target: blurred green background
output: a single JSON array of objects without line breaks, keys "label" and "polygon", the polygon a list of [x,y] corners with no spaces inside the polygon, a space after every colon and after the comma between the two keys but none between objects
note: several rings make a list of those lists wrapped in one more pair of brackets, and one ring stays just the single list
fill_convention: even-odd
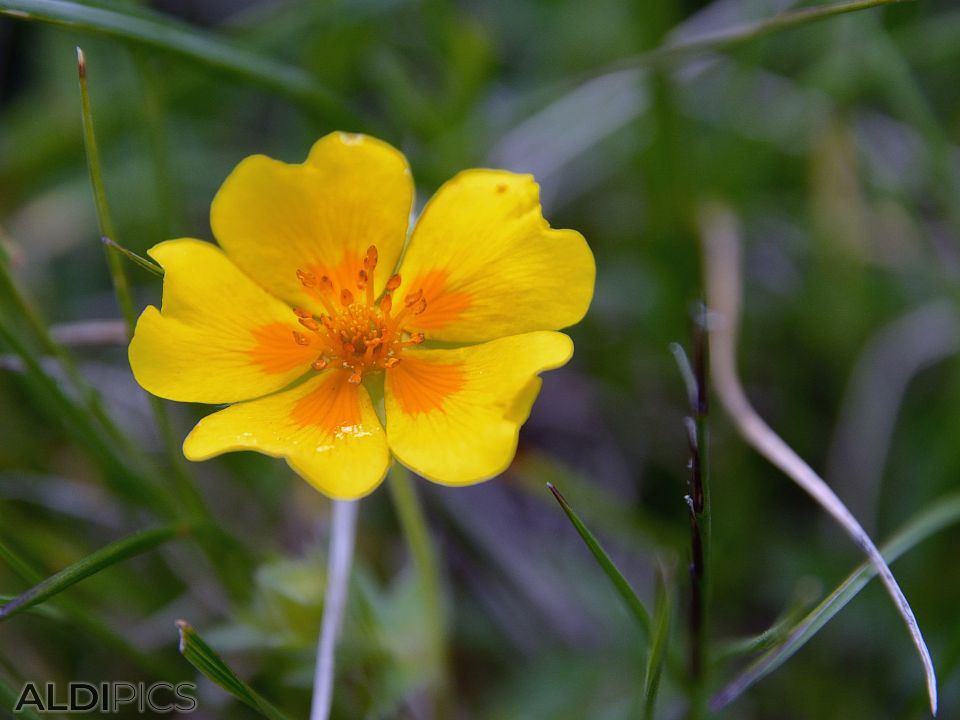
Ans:
[{"label": "blurred green background", "polygon": [[[668,344],[689,344],[691,309],[702,294],[697,213],[704,201],[721,200],[739,217],[744,232],[745,296],[740,361],[748,392],[763,416],[833,487],[876,539],[887,538],[913,515],[956,492],[960,470],[960,293],[960,8],[947,0],[905,3],[857,12],[652,65],[643,53],[666,43],[691,43],[801,6],[788,0],[538,2],[158,0],[152,3],[46,3],[70,14],[96,7],[121,20],[120,35],[145,23],[196,40],[211,62],[142,42],[0,14],[0,232],[13,277],[42,320],[32,327],[8,292],[0,309],[9,332],[0,339],[0,593],[8,597],[116,539],[176,517],[141,492],[108,448],[160,479],[160,493],[180,494],[147,398],[132,381],[118,324],[119,315],[100,241],[84,155],[74,47],[82,45],[117,241],[139,253],[167,237],[211,238],[207,209],[219,185],[240,158],[256,152],[299,163],[317,138],[335,129],[369,132],[401,148],[415,172],[418,208],[445,179],[466,167],[500,167],[536,175],[550,224],[581,230],[597,255],[597,294],[587,319],[571,331],[577,350],[570,367],[548,374],[513,467],[499,479],[468,489],[447,489],[416,479],[438,558],[447,620],[430,612],[387,487],[364,500],[334,707],[336,718],[637,718],[645,639],[543,484],[559,486],[651,608],[658,562],[673,576],[673,623],[657,718],[688,716],[688,485],[685,391]],[[205,503],[230,537],[176,541],[99,573],[32,612],[0,623],[0,687],[16,692],[24,681],[191,680],[197,673],[177,652],[176,618],[187,618],[243,678],[295,718],[307,715],[324,580],[329,503],[275,460],[239,453],[188,468]],[[744,444],[718,406],[712,410],[713,523],[711,643],[760,633],[791,606],[811,607],[862,560],[857,550],[809,498]],[[872,584],[791,660],[715,716],[734,718],[921,718],[928,714],[919,664],[903,626],[882,589]],[[960,529],[951,527],[919,545],[894,567],[920,621],[940,673],[942,718],[960,717]],[[36,329],[44,324],[65,346],[132,447],[69,408],[88,408]],[[201,678],[197,718],[242,718],[256,715]],[[160,280],[128,263],[138,308],[160,302]],[[734,677],[749,658],[717,659],[706,678],[712,692]],[[168,406],[176,443],[207,408]],[[428,638],[445,626],[446,661],[430,659]],[[0,0],[2,12],[27,4]],[[244,50],[234,64],[224,47]]]}]

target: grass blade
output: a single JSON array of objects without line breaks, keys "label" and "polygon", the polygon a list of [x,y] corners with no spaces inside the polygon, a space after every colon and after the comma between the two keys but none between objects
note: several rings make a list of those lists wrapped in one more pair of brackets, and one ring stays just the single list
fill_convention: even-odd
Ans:
[{"label": "grass blade", "polygon": [[672,599],[664,570],[661,568],[657,575],[657,584],[655,613],[650,651],[648,656],[644,686],[644,717],[651,720],[655,717],[655,703],[663,668],[666,660],[671,621]]},{"label": "grass blade", "polygon": [[106,236],[102,236],[101,240],[105,246],[118,253],[138,266],[158,277],[163,277],[165,273],[162,267],[150,260],[128,249]]},{"label": "grass blade", "polygon": [[190,623],[184,620],[178,620],[176,624],[180,635],[179,648],[181,655],[204,675],[223,689],[270,720],[290,720],[287,716],[240,679],[223,660],[197,633]]},{"label": "grass blade", "polygon": [[147,11],[124,12],[114,9],[87,6],[63,0],[0,0],[0,14],[23,20],[44,22],[99,34],[178,55],[281,94],[308,108],[340,117],[349,116],[342,101],[302,69],[275,61],[230,44],[211,34]]},{"label": "grass blade", "polygon": [[648,612],[632,587],[613,562],[592,533],[583,523],[564,497],[552,484],[547,482],[547,486],[607,576],[626,604],[631,613],[645,632],[647,638],[651,638],[652,630],[652,624]]},{"label": "grass blade", "polygon": [[0,622],[9,618],[60,593],[80,581],[112,565],[148,551],[176,537],[186,534],[188,526],[182,525],[169,525],[141,532],[111,544],[97,551],[44,580],[0,607]]},{"label": "grass blade", "polygon": [[[865,561],[826,598],[792,629],[783,643],[762,656],[718,693],[711,702],[711,707],[717,711],[734,701],[750,687],[779,667],[791,657],[859,593],[862,588],[877,574],[877,569],[871,562]],[[960,522],[960,495],[953,495],[936,503],[915,517],[881,548],[884,559],[889,563],[930,536],[954,523]]]}]

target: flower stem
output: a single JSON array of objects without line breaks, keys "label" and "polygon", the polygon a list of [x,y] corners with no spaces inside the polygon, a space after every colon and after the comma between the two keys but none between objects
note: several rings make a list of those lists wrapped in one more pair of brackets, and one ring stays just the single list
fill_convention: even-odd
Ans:
[{"label": "flower stem", "polygon": [[335,654],[337,639],[341,629],[353,556],[358,508],[358,501],[334,500],[332,507],[332,524],[328,558],[328,569],[322,622],[318,645],[311,713],[310,720],[327,720],[331,710],[334,682]]},{"label": "flower stem", "polygon": [[388,481],[393,503],[408,544],[415,568],[420,580],[423,600],[430,630],[429,649],[433,672],[435,717],[445,717],[446,698],[443,690],[446,668],[446,618],[437,552],[430,536],[422,506],[408,470],[396,464],[391,471]]}]

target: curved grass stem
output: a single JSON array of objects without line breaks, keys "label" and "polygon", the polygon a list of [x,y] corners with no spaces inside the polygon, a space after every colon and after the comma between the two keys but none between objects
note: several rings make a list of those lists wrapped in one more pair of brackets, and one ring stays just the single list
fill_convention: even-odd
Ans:
[{"label": "curved grass stem", "polygon": [[740,381],[736,367],[736,346],[740,313],[742,286],[740,270],[740,240],[736,220],[730,211],[721,206],[714,205],[703,208],[700,219],[704,248],[704,271],[709,308],[717,315],[711,319],[713,342],[711,369],[718,395],[740,433],[748,443],[801,487],[831,515],[873,564],[906,625],[921,660],[925,673],[931,713],[937,715],[937,684],[933,662],[913,611],[881,553],[857,520],[833,491],[805,461],[771,429],[750,404]]}]

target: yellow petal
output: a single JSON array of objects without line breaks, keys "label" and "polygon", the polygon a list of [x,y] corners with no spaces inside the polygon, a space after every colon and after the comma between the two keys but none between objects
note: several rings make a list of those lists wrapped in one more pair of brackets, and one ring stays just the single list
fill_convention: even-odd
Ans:
[{"label": "yellow petal", "polygon": [[199,461],[230,451],[251,450],[275,457],[284,457],[292,469],[326,495],[339,499],[351,499],[367,495],[380,484],[388,468],[390,458],[384,433],[365,387],[347,382],[351,373],[337,370],[321,373],[294,388],[271,396],[233,405],[202,419],[185,440],[183,449],[187,459]]},{"label": "yellow petal", "polygon": [[357,277],[368,246],[375,245],[380,256],[375,275],[375,288],[382,288],[394,270],[405,240],[413,198],[413,182],[407,162],[401,153],[388,144],[367,136],[332,133],[317,141],[304,164],[288,164],[260,155],[248,157],[235,168],[218,192],[211,206],[211,225],[218,242],[241,269],[268,290],[291,303],[321,312],[322,308],[305,291],[297,277],[297,270],[332,278],[338,294],[343,286],[356,291]]},{"label": "yellow petal", "polygon": [[519,428],[528,416],[540,387],[537,373],[564,365],[572,354],[572,342],[565,334],[542,331],[503,338],[478,345],[453,349],[409,349],[404,351],[400,363],[386,372],[385,399],[387,438],[391,450],[401,462],[427,478],[447,485],[465,485],[493,477],[506,469],[515,454]]},{"label": "yellow petal", "polygon": [[542,216],[539,201],[539,188],[531,176],[493,170],[470,170],[461,173],[442,186],[426,206],[414,230],[400,269],[403,285],[400,292],[415,292],[422,288],[427,302],[426,310],[406,325],[425,332],[429,339],[464,342],[475,342],[537,330],[555,330],[574,324],[584,316],[592,297],[595,273],[594,258],[583,237],[576,231],[551,229]]},{"label": "yellow petal", "polygon": [[151,393],[168,399],[191,402],[222,403],[259,397],[284,387],[307,371],[319,352],[317,347],[298,345],[292,333],[302,329],[290,308],[266,292],[234,266],[217,246],[197,240],[181,239],[159,243],[148,252],[164,269],[162,311],[149,305],[140,317],[128,353],[132,370],[139,384]]}]

